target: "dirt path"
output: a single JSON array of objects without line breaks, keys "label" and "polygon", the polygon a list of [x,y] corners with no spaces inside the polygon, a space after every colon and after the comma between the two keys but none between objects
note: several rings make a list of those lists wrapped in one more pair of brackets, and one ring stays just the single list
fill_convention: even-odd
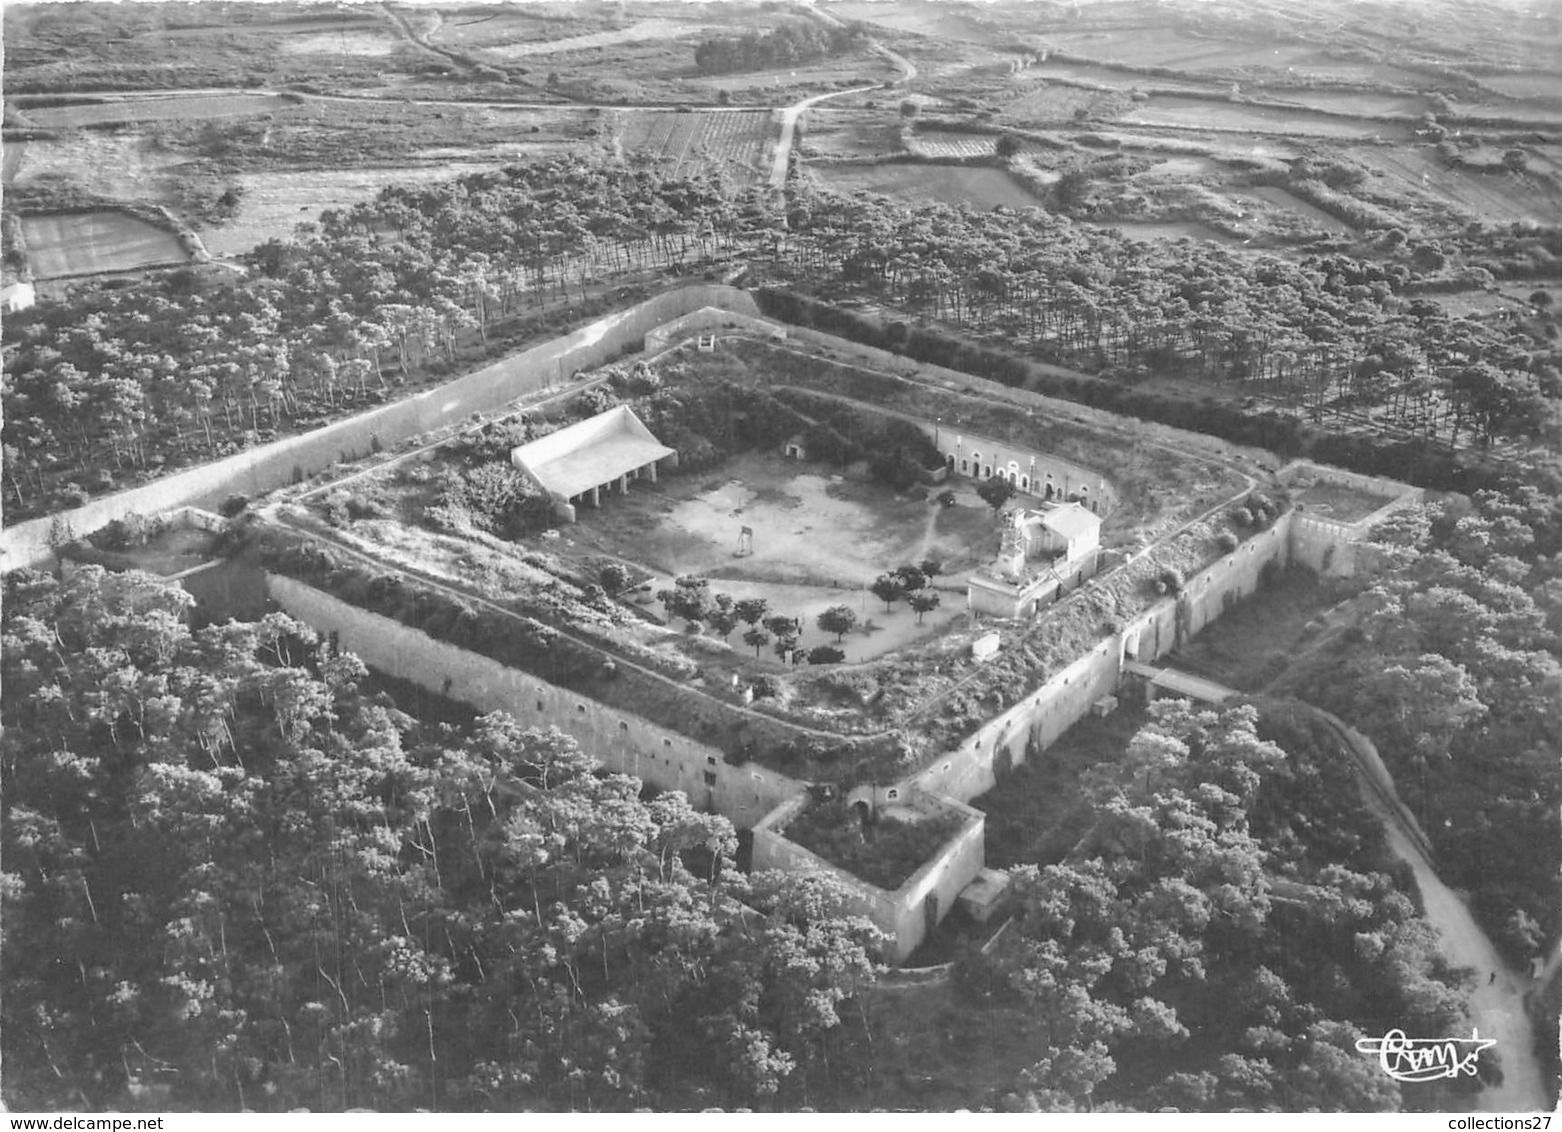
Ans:
[{"label": "dirt path", "polygon": [[22,166],[25,155],[26,143],[21,141],[9,141],[0,148],[0,183],[9,185],[13,183]]},{"label": "dirt path", "polygon": [[[1548,1112],[1549,1096],[1534,1050],[1535,1035],[1525,1003],[1532,986],[1529,979],[1508,966],[1473,916],[1464,898],[1449,888],[1437,874],[1418,829],[1414,838],[1405,814],[1380,793],[1364,765],[1359,778],[1364,799],[1383,827],[1391,850],[1410,866],[1421,894],[1426,918],[1439,929],[1439,949],[1450,965],[1474,969],[1476,983],[1468,998],[1472,1024],[1482,1037],[1495,1039],[1503,1077],[1502,1084],[1485,1087],[1476,1097],[1476,1109],[1486,1112]],[[1337,718],[1316,708],[1308,708],[1327,723],[1358,764],[1365,764],[1366,755]],[[1405,1028],[1409,1036],[1416,1037],[1408,1022]]]},{"label": "dirt path", "polygon": [[800,116],[809,108],[828,99],[879,89],[880,85],[876,83],[839,91],[829,92],[809,97],[781,110],[781,129],[772,164],[770,182],[772,188],[779,189],[784,186],[797,123]]},{"label": "dirt path", "polygon": [[1476,922],[1464,900],[1443,883],[1397,821],[1390,819],[1383,804],[1369,793],[1368,804],[1382,819],[1391,849],[1411,866],[1422,895],[1426,917],[1440,929],[1440,948],[1450,963],[1475,969],[1476,985],[1469,998],[1473,1026],[1486,1038],[1495,1038],[1503,1075],[1503,1083],[1483,1089],[1476,1099],[1476,1108],[1486,1112],[1532,1112],[1548,1110],[1548,1095],[1533,1051],[1535,1034],[1523,1002],[1530,980],[1509,968]]}]

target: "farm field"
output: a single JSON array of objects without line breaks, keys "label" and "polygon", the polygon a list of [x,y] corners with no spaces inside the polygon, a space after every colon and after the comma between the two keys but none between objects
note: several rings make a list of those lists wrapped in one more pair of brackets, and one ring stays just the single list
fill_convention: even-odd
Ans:
[{"label": "farm field", "polygon": [[22,186],[52,182],[86,184],[101,197],[128,201],[169,200],[180,157],[156,146],[142,134],[125,131],[73,131],[56,136],[4,143],[4,184]]},{"label": "farm field", "polygon": [[1152,97],[1148,102],[1132,103],[1122,116],[1123,121],[1131,125],[1308,136],[1324,138],[1397,140],[1409,136],[1403,124],[1367,119],[1357,119],[1171,95]]},{"label": "farm field", "polygon": [[1267,186],[1250,189],[1252,195],[1280,208],[1297,214],[1324,231],[1340,234],[1350,233],[1352,229],[1349,225],[1310,203],[1299,198],[1282,188]]},{"label": "farm field", "polygon": [[845,192],[865,191],[895,197],[936,201],[953,205],[968,204],[981,210],[1003,206],[1021,208],[1040,206],[1041,202],[1003,171],[988,167],[970,167],[899,163],[862,165],[841,164],[814,168],[815,175],[828,187]]},{"label": "farm field", "polygon": [[808,109],[802,120],[803,132],[799,145],[806,155],[829,157],[863,158],[895,153],[901,150],[900,122],[881,111],[835,110],[826,105]]},{"label": "farm field", "polygon": [[987,46],[999,43],[1003,34],[996,29],[984,27],[956,12],[941,10],[930,5],[899,6],[880,2],[838,3],[829,5],[828,12],[844,21],[861,20],[878,26],[939,39],[961,41]]},{"label": "farm field", "polygon": [[282,54],[290,56],[307,55],[334,55],[379,58],[390,56],[398,51],[411,51],[415,50],[387,27],[379,27],[368,24],[346,25],[334,30],[319,30],[279,37],[277,45]]},{"label": "farm field", "polygon": [[1430,199],[1472,217],[1484,217],[1503,222],[1528,220],[1546,224],[1562,222],[1562,196],[1553,180],[1532,174],[1484,173],[1447,166],[1432,148],[1375,148],[1357,153],[1356,158],[1386,180],[1389,192]]},{"label": "farm field", "polygon": [[209,23],[192,23],[144,32],[139,36],[151,39],[182,39],[197,38],[213,35],[236,35],[261,33],[273,35],[286,35],[344,31],[351,32],[369,31],[382,26],[382,21],[372,16],[359,15],[338,9],[331,17],[231,22],[215,20]]},{"label": "farm field", "polygon": [[27,243],[29,260],[34,276],[43,279],[69,277],[186,262],[189,258],[176,236],[123,213],[105,210],[83,213],[24,216],[19,221]]},{"label": "farm field", "polygon": [[1228,246],[1240,246],[1242,242],[1203,223],[1196,221],[1115,221],[1102,223],[1100,227],[1120,230],[1127,237],[1140,240],[1173,242],[1183,239],[1204,240]]},{"label": "farm field", "polygon": [[715,166],[741,185],[758,180],[764,175],[764,156],[778,130],[769,111],[690,113],[663,111],[618,112],[619,125],[614,136],[615,146],[625,154],[641,154],[669,163],[674,170]]},{"label": "farm field", "polygon": [[[969,159],[995,156],[997,134],[968,133],[950,130],[925,129],[916,131],[912,138],[911,149],[917,154],[937,159]],[[1052,153],[1056,150],[1022,138],[1017,151],[1022,154]]]},{"label": "farm field", "polygon": [[1537,289],[1531,282],[1516,286],[1512,285],[1493,291],[1477,290],[1433,293],[1425,296],[1454,317],[1483,317],[1498,311],[1522,312],[1530,309],[1527,297]]},{"label": "farm field", "polygon": [[1138,154],[1151,157],[1172,155],[1194,157],[1208,157],[1221,162],[1242,161],[1258,161],[1276,165],[1293,160],[1304,148],[1276,135],[1251,136],[1234,133],[1202,133],[1192,130],[1169,132],[1163,134],[1131,132],[1114,123],[1069,135],[1075,143],[1091,148]]},{"label": "farm field", "polygon": [[681,77],[682,88],[687,91],[705,93],[713,101],[718,91],[748,95],[750,100],[774,104],[789,103],[807,95],[883,82],[899,73],[892,65],[878,55],[858,54],[789,69],[766,70],[707,76],[694,73],[691,65]]},{"label": "farm field", "polygon": [[365,168],[319,171],[262,172],[241,174],[235,178],[244,191],[237,216],[225,225],[201,229],[202,242],[214,257],[240,256],[269,239],[289,237],[300,223],[316,221],[325,209],[345,209],[372,198],[388,185],[408,185],[449,180],[455,176],[498,168],[504,163],[497,159],[415,167]]},{"label": "farm field", "polygon": [[1525,127],[1554,128],[1562,114],[1562,107],[1547,106],[1536,101],[1509,101],[1497,99],[1483,100],[1469,102],[1461,100],[1455,102],[1455,112],[1460,118],[1517,123]]},{"label": "farm field", "polygon": [[928,130],[919,130],[912,136],[911,145],[913,152],[937,159],[963,159],[994,156],[997,138],[993,135],[971,134],[950,131]]},{"label": "farm field", "polygon": [[1161,157],[1150,153],[1152,159],[1158,159],[1154,165],[1133,175],[1135,180],[1174,179],[1205,179],[1221,175],[1225,170],[1221,162],[1211,158],[1194,156]]},{"label": "farm field", "polygon": [[1040,36],[1047,44],[1065,52],[1093,60],[1109,61],[1137,67],[1165,67],[1190,72],[1250,72],[1262,69],[1281,70],[1293,67],[1317,54],[1316,49],[1306,45],[1279,42],[1268,45],[1191,36],[1163,26],[1147,26],[1141,29],[1058,33],[1050,31]]},{"label": "farm field", "polygon": [[1151,89],[1197,93],[1218,91],[1218,87],[1207,81],[1175,79],[1159,75],[1148,76],[1141,73],[1112,66],[1051,58],[1025,72],[1027,77],[1035,76],[1045,80],[1054,78],[1122,90]]},{"label": "farm field", "polygon": [[1298,88],[1274,86],[1258,88],[1245,88],[1247,94],[1268,100],[1288,102],[1330,113],[1346,114],[1362,118],[1383,117],[1398,117],[1413,118],[1425,113],[1429,103],[1419,95],[1381,93],[1367,90],[1346,90]]},{"label": "farm field", "polygon": [[617,14],[589,14],[574,9],[576,5],[562,6],[538,3],[517,7],[460,10],[443,15],[426,35],[431,44],[464,50],[491,45],[556,42],[622,27],[623,21]]},{"label": "farm field", "polygon": [[65,106],[34,108],[22,102],[19,109],[27,121],[41,128],[51,129],[127,123],[194,120],[258,115],[277,111],[290,104],[283,97],[274,94],[235,93],[116,99]]},{"label": "farm field", "polygon": [[1124,94],[1118,91],[1101,91],[1053,83],[1029,91],[1022,96],[1004,105],[1002,112],[1005,118],[1033,122],[1077,122],[1081,114],[1088,118],[1114,118],[1130,105]]},{"label": "farm field", "polygon": [[1554,71],[1523,71],[1509,74],[1484,74],[1477,77],[1482,86],[1516,98],[1546,100],[1562,103],[1562,74]]},{"label": "farm field", "polygon": [[[638,21],[628,26],[553,39],[521,39],[515,42],[495,43],[491,38],[481,42],[476,34],[464,37],[460,43],[477,57],[507,61],[566,52],[661,40],[695,39],[710,32],[731,30],[723,24],[714,26],[683,20],[652,18]],[[429,41],[436,43],[446,42],[442,28]],[[516,34],[525,34],[527,28],[517,27]]]}]

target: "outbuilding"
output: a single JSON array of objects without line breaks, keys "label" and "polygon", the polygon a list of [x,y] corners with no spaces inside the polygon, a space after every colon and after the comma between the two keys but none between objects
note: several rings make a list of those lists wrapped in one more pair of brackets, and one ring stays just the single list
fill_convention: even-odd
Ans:
[{"label": "outbuilding", "polygon": [[677,451],[662,444],[627,406],[618,406],[511,450],[511,463],[551,497],[560,520],[573,523],[578,503],[586,502],[599,508],[604,490],[627,494],[630,482],[643,478],[656,483],[658,464],[665,461],[671,467],[677,466]]}]

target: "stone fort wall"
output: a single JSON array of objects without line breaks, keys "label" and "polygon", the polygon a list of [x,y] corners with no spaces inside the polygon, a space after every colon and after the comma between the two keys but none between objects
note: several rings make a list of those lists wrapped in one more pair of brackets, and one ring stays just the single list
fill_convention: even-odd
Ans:
[{"label": "stone fort wall", "polygon": [[1116,633],[1110,635],[976,731],[934,765],[913,776],[908,783],[926,791],[967,801],[994,788],[1009,770],[1024,763],[1030,753],[1045,750],[1090,710],[1095,701],[1116,691],[1125,660],[1151,661],[1167,654],[1256,588],[1265,565],[1290,562],[1291,511],[1265,530],[1190,578],[1179,593],[1158,602]]},{"label": "stone fort wall", "polygon": [[462,421],[475,412],[489,412],[583,369],[605,364],[632,348],[638,349],[649,332],[674,318],[713,305],[741,311],[758,311],[749,293],[725,285],[707,284],[667,292],[430,390],[326,426],[163,477],[153,483],[97,499],[70,511],[21,523],[0,532],[0,571],[39,565],[51,557],[50,534],[57,524],[79,537],[130,514],[153,515],[187,503],[213,509],[232,493],[259,495],[342,462],[368,455],[378,445],[389,448],[408,438]]},{"label": "stone fort wall", "polygon": [[802,792],[804,784],[757,764],[730,765],[716,748],[475,653],[432,638],[411,627],[347,603],[292,578],[267,575],[269,594],[284,611],[323,634],[334,634],[340,646],[371,667],[485,711],[505,711],[525,725],[559,728],[612,770],[634,776],[662,790],[682,790],[695,806],[726,815],[739,829],[751,828],[776,806]]},{"label": "stone fort wall", "polygon": [[972,807],[948,798],[929,799],[937,809],[958,809],[966,819],[962,829],[899,888],[892,892],[880,889],[834,865],[791,840],[780,830],[808,804],[804,797],[783,804],[754,829],[752,868],[822,872],[836,877],[850,893],[849,910],[868,917],[892,938],[890,956],[893,962],[902,962],[924,940],[931,926],[941,919],[985,865],[985,815]]}]

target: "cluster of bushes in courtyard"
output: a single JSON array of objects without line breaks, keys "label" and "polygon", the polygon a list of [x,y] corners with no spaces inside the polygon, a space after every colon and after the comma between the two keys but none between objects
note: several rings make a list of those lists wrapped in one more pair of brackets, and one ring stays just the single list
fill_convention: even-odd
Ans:
[{"label": "cluster of bushes in courtyard", "polygon": [[808,807],[785,827],[784,836],[828,861],[882,889],[893,892],[909,879],[937,850],[959,831],[965,819],[958,813],[944,812],[908,820],[885,814],[865,822],[856,810],[839,801],[824,801]]},{"label": "cluster of bushes in courtyard", "polygon": [[[503,617],[394,572],[379,572],[321,545],[269,539],[261,545],[261,561],[267,570],[308,583],[349,604],[363,608],[422,631],[429,636],[538,675],[561,686],[587,690],[607,679],[632,679],[632,669],[604,667],[607,657],[599,649],[681,680],[693,676],[693,668],[634,645],[584,617],[584,603],[553,595],[534,600],[535,612],[559,618],[570,624],[571,633],[591,637],[591,645],[583,644],[520,611]],[[524,606],[533,599],[515,593],[506,604]],[[610,614],[598,610],[596,620],[604,620]]]},{"label": "cluster of bushes in courtyard", "polygon": [[815,421],[804,433],[804,442],[810,456],[842,466],[866,459],[873,479],[901,492],[927,479],[928,475],[945,464],[933,440],[914,423],[810,392],[787,388],[777,395]]},{"label": "cluster of bushes in courtyard", "polygon": [[660,390],[632,401],[632,408],[651,431],[667,445],[679,451],[679,471],[702,471],[733,455],[755,449],[778,449],[786,439],[802,431],[809,423],[793,409],[765,390],[722,379],[686,379],[686,372],[675,364],[663,370]]}]

